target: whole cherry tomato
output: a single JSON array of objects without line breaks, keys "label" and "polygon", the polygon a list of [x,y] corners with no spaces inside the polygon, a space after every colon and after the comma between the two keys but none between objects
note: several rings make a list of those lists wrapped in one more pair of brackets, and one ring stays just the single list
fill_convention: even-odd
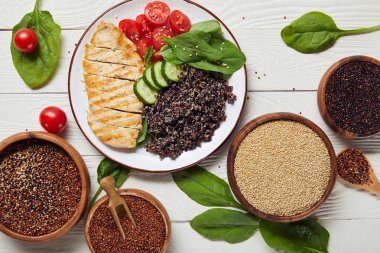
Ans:
[{"label": "whole cherry tomato", "polygon": [[39,118],[40,123],[43,128],[48,132],[56,134],[59,133],[65,129],[67,123],[67,119],[66,115],[64,111],[58,107],[54,106],[49,106],[51,107],[47,107],[41,111]]},{"label": "whole cherry tomato", "polygon": [[36,50],[38,40],[36,35],[34,31],[32,29],[26,28],[22,28],[15,33],[13,41],[15,48],[24,53],[30,53]]}]

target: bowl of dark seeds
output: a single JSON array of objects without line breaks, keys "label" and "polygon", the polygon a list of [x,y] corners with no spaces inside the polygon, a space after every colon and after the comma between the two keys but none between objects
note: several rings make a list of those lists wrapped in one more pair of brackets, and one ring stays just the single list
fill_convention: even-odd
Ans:
[{"label": "bowl of dark seeds", "polygon": [[87,204],[90,184],[87,168],[81,156],[71,145],[61,138],[55,135],[43,132],[24,132],[12,136],[4,140],[0,144],[0,231],[16,239],[34,242],[49,241],[57,238],[69,232],[80,219],[84,212]]},{"label": "bowl of dark seeds", "polygon": [[133,224],[127,215],[120,217],[120,222],[126,237],[127,238],[123,239],[108,207],[109,200],[108,196],[102,197],[91,209],[88,216],[86,224],[85,233],[87,243],[92,253],[163,253],[167,251],[171,233],[171,225],[169,217],[163,205],[155,198],[146,192],[135,189],[121,189],[117,191],[121,197],[125,198],[136,225]]},{"label": "bowl of dark seeds", "polygon": [[301,116],[290,113],[272,113],[256,118],[244,126],[237,134],[230,148],[227,161],[228,179],[232,190],[239,201],[247,210],[264,219],[279,222],[289,222],[301,220],[313,214],[326,201],[334,186],[337,173],[337,163],[333,146],[326,135],[319,127],[309,120]]},{"label": "bowl of dark seeds", "polygon": [[318,91],[318,105],[320,113],[327,125],[342,136],[349,139],[366,138],[376,135],[380,132],[380,62],[376,59],[366,56],[351,56],[338,61],[329,68],[321,79]]}]

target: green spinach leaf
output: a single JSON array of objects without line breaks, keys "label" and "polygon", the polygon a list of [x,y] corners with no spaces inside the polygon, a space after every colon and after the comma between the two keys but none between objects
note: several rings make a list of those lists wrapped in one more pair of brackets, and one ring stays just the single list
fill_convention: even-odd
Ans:
[{"label": "green spinach leaf", "polygon": [[268,245],[272,248],[280,251],[292,253],[327,253],[327,250],[329,238],[329,234],[327,230],[317,222],[314,220],[306,220],[298,222],[284,224],[261,220],[259,227],[261,234]]},{"label": "green spinach leaf", "polygon": [[193,24],[190,30],[191,31],[202,31],[207,33],[211,33],[214,36],[220,36],[222,35],[222,31],[221,26],[219,22],[215,20],[207,20],[209,21],[198,22],[200,23]]},{"label": "green spinach leaf", "polygon": [[203,168],[199,166],[195,166],[191,168],[183,171],[181,171],[172,173],[172,176],[175,182],[180,189],[193,200],[198,203],[205,206],[211,206],[230,207],[243,208],[239,203],[235,201],[228,184],[222,179],[209,172]]},{"label": "green spinach leaf", "polygon": [[284,42],[290,47],[302,53],[317,53],[325,50],[333,46],[337,39],[342,36],[360,34],[380,30],[380,25],[356,30],[343,30],[339,29],[331,17],[321,12],[314,11],[303,15],[281,30],[281,36]]},{"label": "green spinach leaf", "polygon": [[221,59],[216,62],[218,63],[214,63],[207,61],[203,61],[188,63],[192,66],[196,68],[205,70],[210,71],[219,72],[223,74],[230,75],[237,71],[244,65],[246,61],[246,57],[236,45],[231,42],[227,40],[223,39],[211,38],[210,45],[220,51],[221,55],[222,55]]},{"label": "green spinach leaf", "polygon": [[183,61],[179,60],[171,47],[167,44],[161,48],[161,49],[159,53],[165,60],[173,64],[178,65],[183,64]]},{"label": "green spinach leaf", "polygon": [[154,51],[152,46],[150,46],[147,50],[144,55],[144,59],[145,67],[147,68],[151,65],[151,61]]},{"label": "green spinach leaf", "polygon": [[[36,0],[35,6],[33,12],[26,14],[18,24],[14,26],[12,31],[11,52],[14,66],[25,83],[32,89],[38,88],[47,81],[54,71],[58,61],[60,53],[60,37],[61,29],[59,25],[55,23],[51,15],[48,11],[40,11],[39,8],[40,0]],[[34,52],[27,54],[21,52],[17,50],[13,43],[13,39],[16,32],[22,28],[29,28],[35,31],[38,41],[37,49]]]},{"label": "green spinach leaf", "polygon": [[231,243],[239,243],[244,241],[252,237],[258,228],[259,224],[259,219],[254,216],[250,214],[234,210],[215,208],[216,209],[211,209],[197,216],[192,220],[190,224],[192,228],[202,235],[211,240],[222,240]]},{"label": "green spinach leaf", "polygon": [[[130,170],[130,169],[119,164],[107,158],[104,158],[100,163],[98,166],[97,171],[98,175],[97,178],[98,184],[105,177],[110,176],[110,175],[114,177],[115,182],[115,186],[117,189],[121,187],[124,183],[128,177]],[[91,200],[90,205],[90,209],[95,203],[95,202],[101,193],[103,189],[99,186],[98,190],[96,192]]]},{"label": "green spinach leaf", "polygon": [[137,138],[137,143],[138,145],[142,143],[146,140],[147,136],[148,125],[148,121],[146,117],[143,119],[142,126],[142,130],[140,135],[138,139]]},{"label": "green spinach leaf", "polygon": [[194,31],[192,32],[185,33],[172,38],[165,38],[169,45],[172,49],[178,59],[184,62],[195,62],[200,61],[206,59],[210,61],[215,61],[220,60],[222,56],[219,50],[216,49],[209,45],[208,42],[212,36],[210,34],[200,31]]}]

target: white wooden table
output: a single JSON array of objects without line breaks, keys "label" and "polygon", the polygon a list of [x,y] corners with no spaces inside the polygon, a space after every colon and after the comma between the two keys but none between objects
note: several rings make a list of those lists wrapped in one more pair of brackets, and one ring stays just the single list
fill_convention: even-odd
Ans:
[{"label": "white wooden table", "polygon": [[[229,26],[239,42],[248,59],[249,94],[244,113],[237,128],[239,129],[250,120],[265,113],[280,111],[299,113],[315,122],[328,134],[337,152],[350,145],[359,147],[368,155],[376,172],[380,177],[380,137],[361,141],[344,141],[331,131],[322,120],[318,112],[316,100],[316,91],[321,77],[326,69],[332,64],[345,56],[360,54],[380,58],[380,32],[364,35],[341,38],[332,49],[319,54],[305,55],[297,52],[285,46],[280,37],[280,29],[304,13],[314,10],[323,11],[333,16],[339,27],[350,29],[380,24],[380,0],[321,0],[317,1],[303,0],[196,0],[201,4],[216,14]],[[38,122],[39,112],[45,107],[51,105],[59,106],[66,111],[69,121],[67,130],[62,134],[83,156],[90,172],[93,193],[98,186],[96,179],[96,167],[103,156],[90,145],[81,133],[74,120],[69,105],[67,90],[67,78],[69,63],[76,43],[85,29],[97,16],[121,0],[42,0],[42,8],[50,11],[55,19],[62,27],[62,51],[58,67],[53,77],[44,88],[32,91],[22,81],[13,66],[9,48],[12,26],[18,22],[24,14],[31,11],[34,5],[34,0],[0,0],[0,139],[25,130],[42,130]],[[331,196],[317,214],[331,234],[329,250],[333,253],[380,253],[379,233],[380,229],[380,200],[366,193],[348,189],[338,182]],[[170,245],[169,253],[194,253],[251,252],[266,253],[274,251],[267,247],[259,233],[244,243],[233,245],[223,242],[212,242],[205,239],[192,230],[188,223],[193,217],[207,209],[191,200],[177,188],[170,175],[151,175],[134,172],[124,186],[142,189],[155,195],[166,207],[173,223],[173,235]],[[18,242],[0,233],[0,253],[89,252],[84,237],[84,218],[71,233],[49,244],[36,245]],[[226,180],[226,154],[232,137],[224,146],[202,164],[212,172]]]}]

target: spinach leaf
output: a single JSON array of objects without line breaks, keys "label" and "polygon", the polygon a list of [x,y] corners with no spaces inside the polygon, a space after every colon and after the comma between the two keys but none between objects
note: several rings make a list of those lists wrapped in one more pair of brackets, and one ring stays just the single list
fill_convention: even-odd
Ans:
[{"label": "spinach leaf", "polygon": [[138,139],[137,140],[137,144],[141,144],[142,143],[146,140],[147,136],[148,125],[148,121],[146,117],[143,119],[142,126],[142,131]]},{"label": "spinach leaf", "polygon": [[147,50],[144,55],[144,59],[145,67],[147,68],[151,65],[151,61],[154,51],[152,46],[150,46]]},{"label": "spinach leaf", "polygon": [[207,33],[199,31],[194,31],[192,32],[185,33],[172,38],[165,38],[169,45],[172,49],[178,59],[184,62],[195,62],[200,61],[206,59],[210,61],[215,61],[220,60],[222,56],[219,50],[216,49],[209,45],[208,42],[211,37],[211,35]]},{"label": "spinach leaf", "polygon": [[[55,23],[51,15],[48,11],[40,11],[39,8],[40,0],[36,0],[35,6],[33,12],[26,14],[18,24],[14,26],[12,31],[11,52],[13,63],[17,71],[25,83],[32,89],[38,88],[47,81],[54,71],[58,61],[60,52],[60,37],[61,29],[59,25]],[[13,39],[16,32],[22,28],[29,28],[35,31],[38,41],[37,49],[34,52],[26,54],[17,50],[13,43]]]},{"label": "spinach leaf", "polygon": [[167,44],[161,48],[161,49],[159,53],[165,60],[173,64],[178,65],[183,64],[183,61],[179,60],[171,47]]},{"label": "spinach leaf", "polygon": [[175,182],[180,189],[193,200],[198,203],[205,206],[220,206],[242,208],[242,207],[239,203],[235,201],[228,184],[222,179],[209,172],[203,168],[197,165],[187,170],[172,173],[172,176]]},{"label": "spinach leaf", "polygon": [[211,240],[222,240],[231,243],[239,243],[244,241],[250,238],[255,233],[258,228],[259,224],[259,219],[254,216],[250,214],[234,210],[215,208],[216,209],[211,209],[197,216],[192,220],[190,224],[192,228],[202,235]]},{"label": "spinach leaf", "polygon": [[360,34],[380,30],[380,25],[356,30],[343,30],[339,29],[331,17],[321,12],[316,11],[305,14],[281,30],[281,36],[284,42],[290,47],[302,53],[317,53],[325,50],[333,46],[337,39],[342,36]]},{"label": "spinach leaf", "polygon": [[298,222],[284,224],[261,220],[259,227],[261,234],[266,242],[271,248],[285,252],[298,253],[327,253],[327,250],[329,238],[329,234],[327,230],[317,222],[314,220],[306,220]]},{"label": "spinach leaf", "polygon": [[223,74],[231,75],[242,67],[246,63],[246,58],[244,54],[231,42],[227,40],[223,39],[211,38],[210,45],[220,51],[221,55],[222,55],[221,59],[216,62],[218,63],[214,63],[207,61],[203,61],[188,63],[192,66],[196,68],[205,70],[210,71],[219,72]]},{"label": "spinach leaf", "polygon": [[215,20],[207,20],[209,21],[198,22],[200,23],[193,24],[190,30],[191,31],[202,31],[208,33],[210,33],[215,36],[221,36],[222,34],[221,26],[219,22]]},{"label": "spinach leaf", "polygon": [[[97,179],[98,183],[105,177],[110,176],[110,175],[114,177],[115,182],[115,186],[117,189],[121,187],[124,183],[128,177],[130,170],[130,169],[119,164],[114,162],[108,158],[104,158],[100,163],[98,166],[97,172],[98,174]],[[95,203],[95,202],[101,193],[103,189],[100,187],[98,189],[91,200],[89,208],[91,209],[91,208]]]}]

